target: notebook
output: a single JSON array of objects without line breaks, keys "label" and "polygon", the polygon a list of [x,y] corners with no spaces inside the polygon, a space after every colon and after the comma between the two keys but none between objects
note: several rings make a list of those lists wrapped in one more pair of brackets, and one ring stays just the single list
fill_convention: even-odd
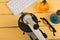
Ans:
[{"label": "notebook", "polygon": [[30,6],[36,2],[38,1],[36,0],[12,0],[8,2],[7,5],[14,15],[16,16],[22,12]]}]

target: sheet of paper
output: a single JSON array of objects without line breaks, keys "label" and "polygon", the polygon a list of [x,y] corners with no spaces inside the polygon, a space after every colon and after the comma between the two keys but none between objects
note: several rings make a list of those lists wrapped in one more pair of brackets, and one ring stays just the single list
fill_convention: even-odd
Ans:
[{"label": "sheet of paper", "polygon": [[16,16],[22,12],[27,8],[39,0],[11,0],[11,1],[7,3],[7,5],[14,15]]}]

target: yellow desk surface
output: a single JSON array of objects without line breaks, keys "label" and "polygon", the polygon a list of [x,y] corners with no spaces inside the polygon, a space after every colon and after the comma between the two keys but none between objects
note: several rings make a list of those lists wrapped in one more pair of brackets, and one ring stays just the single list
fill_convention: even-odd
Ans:
[{"label": "yellow desk surface", "polygon": [[[18,18],[19,18],[19,15],[18,16],[14,16],[11,11],[7,6],[6,3],[11,0],[0,0],[0,40],[29,40],[29,38],[27,34],[24,35],[22,34],[23,32],[18,28]],[[56,10],[60,9],[60,0],[47,0],[49,3],[50,4],[50,9],[49,12],[46,13],[36,13],[36,10],[35,10],[35,4],[29,7],[28,9],[25,10],[25,12],[31,12],[31,13],[34,13],[37,16],[38,20],[41,20],[39,19],[40,17],[44,17],[49,20],[50,23],[54,26],[54,28],[58,31],[56,32],[56,36],[54,37],[51,31],[49,30],[48,26],[44,25],[42,22],[38,24],[40,25],[40,27],[43,30],[43,32],[45,32],[47,35],[49,39],[52,39],[55,40],[56,39],[56,40],[60,40],[60,27],[59,26],[60,26],[60,24],[54,24],[50,22],[49,17],[51,13],[55,12]],[[16,26],[14,28],[8,28],[8,27]],[[6,26],[7,28],[5,28]],[[40,0],[37,0],[40,1]],[[42,0],[41,0],[42,1]],[[3,28],[4,27],[4,28]]]}]

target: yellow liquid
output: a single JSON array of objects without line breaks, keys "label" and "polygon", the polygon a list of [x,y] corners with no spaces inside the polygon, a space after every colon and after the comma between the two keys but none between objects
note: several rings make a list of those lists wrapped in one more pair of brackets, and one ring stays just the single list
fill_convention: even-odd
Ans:
[{"label": "yellow liquid", "polygon": [[44,4],[42,1],[41,3],[37,3],[36,8],[38,12],[47,12],[49,9],[49,4],[47,3]]}]

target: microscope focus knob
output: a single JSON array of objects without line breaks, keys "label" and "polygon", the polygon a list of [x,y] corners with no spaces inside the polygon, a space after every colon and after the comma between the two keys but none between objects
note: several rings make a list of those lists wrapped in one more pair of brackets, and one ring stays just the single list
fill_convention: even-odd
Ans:
[{"label": "microscope focus knob", "polygon": [[32,27],[36,30],[37,29],[39,29],[39,25],[37,24],[36,24]]}]

